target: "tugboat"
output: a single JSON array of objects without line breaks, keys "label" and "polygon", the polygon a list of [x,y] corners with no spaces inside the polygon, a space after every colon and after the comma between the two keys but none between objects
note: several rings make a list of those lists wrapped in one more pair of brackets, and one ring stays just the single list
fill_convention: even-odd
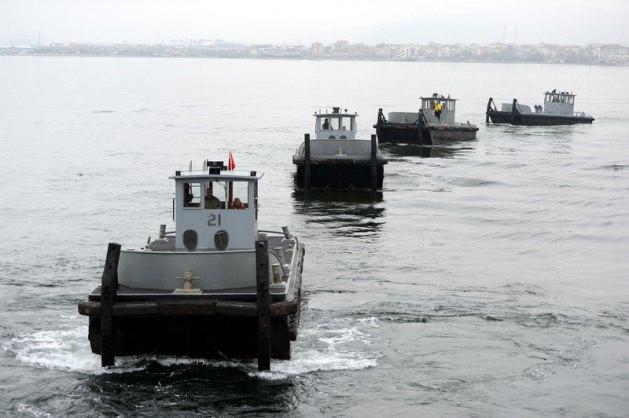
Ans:
[{"label": "tugboat", "polygon": [[582,123],[587,123],[591,124],[594,120],[593,116],[580,112],[574,112],[575,95],[567,92],[559,92],[555,89],[544,93],[544,105],[534,105],[532,111],[530,106],[519,104],[516,98],[512,103],[502,103],[500,111],[494,102],[493,98],[489,98],[486,111],[486,122],[499,123],[504,123],[516,125],[527,125],[531,126],[548,125],[566,125]]},{"label": "tugboat", "polygon": [[[160,225],[158,238],[137,249],[121,249],[119,244],[109,244],[102,284],[89,294],[78,306],[79,313],[89,317],[89,339],[92,352],[101,355],[103,366],[113,365],[115,356],[146,354],[161,354],[211,358],[221,357],[262,359],[261,371],[267,369],[271,358],[290,359],[290,342],[296,340],[301,298],[301,279],[305,247],[285,226],[281,232],[258,230],[258,182],[263,177],[261,173],[229,170],[220,162],[204,162],[202,170],[177,171],[170,177],[174,182],[173,217],[176,229],[168,231],[165,224]],[[234,165],[230,153],[230,165]]]},{"label": "tugboat", "polygon": [[293,156],[293,162],[297,167],[295,182],[298,189],[351,190],[382,190],[384,172],[384,165],[388,162],[379,151],[376,136],[372,135],[371,140],[356,139],[357,127],[356,120],[358,113],[341,112],[340,107],[333,107],[332,112],[315,112],[315,139],[311,142],[309,134],[305,134],[304,140]]},{"label": "tugboat", "polygon": [[477,126],[469,123],[457,123],[455,118],[456,104],[456,99],[434,93],[431,97],[421,97],[421,109],[417,112],[392,112],[388,114],[388,120],[384,115],[383,110],[379,108],[377,122],[374,126],[376,130],[379,142],[384,143],[412,144],[421,145],[439,145],[450,141],[471,140],[476,139]]}]

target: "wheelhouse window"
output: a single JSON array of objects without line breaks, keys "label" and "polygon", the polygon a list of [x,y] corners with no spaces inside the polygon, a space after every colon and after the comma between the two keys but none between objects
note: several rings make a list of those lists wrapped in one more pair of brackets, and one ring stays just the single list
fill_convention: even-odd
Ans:
[{"label": "wheelhouse window", "polygon": [[226,197],[226,182],[222,181],[205,181],[204,184],[205,195],[204,198],[204,209],[225,209]]},{"label": "wheelhouse window", "polygon": [[228,205],[228,209],[247,209],[249,206],[249,182],[245,181],[234,181],[230,182],[231,186]]},{"label": "wheelhouse window", "polygon": [[201,198],[201,182],[187,182],[183,184],[183,207],[188,208],[200,208]]},{"label": "wheelhouse window", "polygon": [[350,125],[350,118],[348,117],[340,117],[338,118],[339,124],[339,130],[348,130]]},{"label": "wheelhouse window", "polygon": [[333,130],[339,130],[339,123],[338,118],[334,117],[330,117],[332,118],[329,118],[330,124],[330,129]]},{"label": "wheelhouse window", "polygon": [[317,118],[318,129],[323,130],[332,130],[336,131],[343,130],[353,130],[354,128],[351,117],[343,116],[329,116],[325,117],[321,117]]},{"label": "wheelhouse window", "polygon": [[318,120],[320,124],[320,129],[323,130],[332,130],[330,118],[325,117],[327,118],[325,118],[318,118]]}]

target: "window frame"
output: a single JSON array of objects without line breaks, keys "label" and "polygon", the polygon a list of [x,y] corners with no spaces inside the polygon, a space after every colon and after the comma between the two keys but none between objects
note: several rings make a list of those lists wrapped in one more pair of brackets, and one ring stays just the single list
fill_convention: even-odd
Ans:
[{"label": "window frame", "polygon": [[[203,209],[202,201],[204,201],[204,192],[201,187],[202,181],[198,180],[193,181],[186,181],[182,182],[182,210],[199,210]],[[191,192],[193,192],[192,187],[193,183],[194,184],[198,185],[199,191],[199,195],[198,197],[199,201],[197,206],[189,206],[185,198],[187,188],[190,184]],[[192,193],[193,198],[194,200],[194,193]]]},{"label": "window frame", "polygon": [[[228,186],[229,180],[208,179],[204,179],[203,182],[203,210],[226,210],[228,205]],[[217,197],[222,204],[222,207],[216,208],[209,208],[205,207],[205,200],[207,187],[209,183],[212,183],[213,193],[217,184],[220,186],[221,190],[223,190],[222,195],[225,199],[221,201],[220,196],[213,195]]]}]

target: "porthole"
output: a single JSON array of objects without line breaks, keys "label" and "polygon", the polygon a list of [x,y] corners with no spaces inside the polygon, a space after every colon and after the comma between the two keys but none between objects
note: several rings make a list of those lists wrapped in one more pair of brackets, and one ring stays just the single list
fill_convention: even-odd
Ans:
[{"label": "porthole", "polygon": [[193,251],[197,248],[198,240],[198,235],[196,231],[194,230],[189,229],[183,232],[183,243],[185,248],[189,251]]},{"label": "porthole", "polygon": [[215,233],[214,238],[214,243],[217,250],[224,251],[228,246],[229,240],[229,236],[226,230],[220,230]]}]

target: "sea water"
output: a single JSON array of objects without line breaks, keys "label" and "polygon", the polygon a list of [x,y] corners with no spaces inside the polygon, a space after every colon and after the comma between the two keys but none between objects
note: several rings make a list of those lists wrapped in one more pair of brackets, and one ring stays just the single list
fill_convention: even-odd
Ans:
[{"label": "sea water", "polygon": [[[377,416],[382,415],[622,416],[629,407],[629,68],[566,65],[61,57],[0,57],[0,226],[0,409],[7,414],[41,416],[75,414],[221,415],[264,414]],[[99,283],[108,241],[138,248],[171,218],[172,181],[167,179],[175,169],[226,158],[231,149],[239,169],[265,172],[260,184],[260,228],[275,229],[287,224],[306,246],[301,322],[291,361],[273,361],[270,372],[258,373],[254,362],[232,360],[208,361],[150,356],[119,358],[115,369],[103,370],[87,339],[87,319],[77,314],[77,303]],[[416,111],[420,96],[435,92],[457,98],[457,119],[479,125],[478,140],[441,147],[381,147],[388,159],[382,195],[300,194],[293,189],[291,156],[307,132],[313,133],[313,112],[337,106],[358,112],[359,137],[370,138],[378,111]],[[484,112],[489,95],[499,102],[541,103],[543,91],[556,88],[576,92],[576,110],[592,113],[597,119],[591,126],[523,127],[484,124]]]}]

